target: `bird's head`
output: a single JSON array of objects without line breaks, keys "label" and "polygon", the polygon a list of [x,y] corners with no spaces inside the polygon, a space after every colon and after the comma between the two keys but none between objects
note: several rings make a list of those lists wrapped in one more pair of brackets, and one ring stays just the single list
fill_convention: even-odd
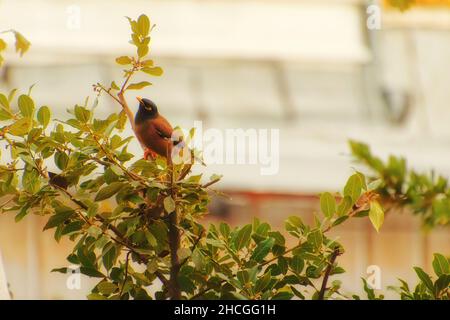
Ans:
[{"label": "bird's head", "polygon": [[157,116],[158,114],[158,110],[156,104],[152,101],[146,98],[137,97],[137,99],[139,102],[139,112],[146,116],[146,118],[152,118]]}]

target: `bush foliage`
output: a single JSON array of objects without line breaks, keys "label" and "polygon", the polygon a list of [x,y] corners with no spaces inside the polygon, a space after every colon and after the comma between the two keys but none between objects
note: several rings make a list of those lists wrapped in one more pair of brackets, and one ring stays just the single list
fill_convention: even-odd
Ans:
[{"label": "bush foliage", "polygon": [[[401,159],[393,158],[386,165],[370,154],[367,146],[355,142],[351,144],[355,156],[375,170],[381,179],[368,179],[358,171],[348,179],[341,193],[332,194],[327,192],[320,195],[321,212],[314,215],[314,223],[308,226],[296,215],[286,221],[284,233],[273,229],[269,224],[256,219],[250,224],[234,228],[225,223],[205,227],[200,220],[207,212],[213,186],[221,179],[216,174],[209,178],[192,174],[192,163],[175,164],[164,158],[146,160],[129,153],[128,145],[134,137],[123,137],[123,130],[129,121],[134,129],[133,117],[124,94],[151,85],[150,81],[132,82],[136,73],[159,77],[163,71],[148,57],[152,26],[147,16],[142,15],[135,20],[128,18],[131,28],[131,43],[136,49],[135,55],[117,57],[116,63],[124,68],[124,78],[107,85],[97,83],[93,86],[97,96],[93,103],[88,99],[70,109],[68,119],[63,121],[52,118],[52,108],[38,105],[32,98],[31,91],[17,95],[17,89],[0,96],[0,141],[6,160],[0,166],[0,212],[14,214],[17,222],[31,214],[45,215],[49,219],[43,230],[53,230],[56,242],[65,237],[73,241],[74,245],[67,261],[80,267],[80,273],[100,280],[89,295],[89,299],[313,299],[360,298],[341,292],[341,283],[330,278],[346,271],[338,265],[340,255],[344,254],[344,246],[328,236],[329,231],[351,219],[368,217],[377,231],[382,226],[384,219],[383,201],[387,198],[396,205],[409,206],[423,215],[426,224],[448,224],[448,201],[442,204],[443,194],[448,195],[446,183],[411,172],[406,180],[406,169]],[[437,277],[435,281],[420,268],[416,268],[420,282],[412,293],[405,282],[397,289],[402,299],[448,299],[449,269],[448,259],[436,253],[433,265]],[[103,96],[114,99],[120,111],[101,119],[95,117],[95,108]],[[364,282],[368,299],[380,299],[373,290]],[[156,282],[161,284],[161,289],[150,291],[149,286]],[[104,209],[103,201],[113,203],[113,210]],[[69,269],[64,267],[53,270],[66,273]]]}]

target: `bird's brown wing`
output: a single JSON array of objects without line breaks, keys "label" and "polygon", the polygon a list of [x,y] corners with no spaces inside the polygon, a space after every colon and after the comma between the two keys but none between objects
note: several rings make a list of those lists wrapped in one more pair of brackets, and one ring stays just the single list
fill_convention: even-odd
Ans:
[{"label": "bird's brown wing", "polygon": [[160,136],[160,137],[165,139],[169,139],[172,137],[173,129],[169,122],[164,118],[164,117],[160,116],[159,117],[153,120],[153,124],[157,132]]}]

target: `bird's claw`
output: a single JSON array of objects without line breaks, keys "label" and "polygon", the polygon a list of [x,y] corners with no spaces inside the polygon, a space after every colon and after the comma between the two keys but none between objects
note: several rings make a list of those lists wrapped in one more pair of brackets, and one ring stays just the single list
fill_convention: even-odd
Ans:
[{"label": "bird's claw", "polygon": [[144,154],[144,159],[147,160],[152,160],[156,159],[157,155],[155,152],[149,149],[145,149]]}]

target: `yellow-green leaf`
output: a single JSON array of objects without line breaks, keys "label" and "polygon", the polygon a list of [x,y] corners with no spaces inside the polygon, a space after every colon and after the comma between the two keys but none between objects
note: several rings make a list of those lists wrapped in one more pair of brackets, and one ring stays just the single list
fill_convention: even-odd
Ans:
[{"label": "yellow-green leaf", "polygon": [[27,95],[20,95],[18,101],[18,105],[21,112],[24,117],[31,118],[33,117],[34,110],[35,108],[34,101]]},{"label": "yellow-green leaf", "polygon": [[112,182],[111,184],[101,189],[97,194],[95,198],[95,201],[99,201],[107,199],[111,197],[115,194],[122,188],[124,184],[121,182]]},{"label": "yellow-green leaf", "polygon": [[336,202],[334,196],[330,194],[332,193],[326,192],[321,195],[320,200],[321,209],[324,214],[327,218],[331,218],[336,211]]},{"label": "yellow-green leaf", "polygon": [[76,118],[80,121],[84,123],[88,122],[91,116],[91,112],[84,107],[80,106],[76,105],[78,106],[75,106],[74,111]]},{"label": "yellow-green leaf", "polygon": [[163,73],[163,69],[160,67],[146,67],[142,69],[142,71],[148,74],[155,76],[161,76]]},{"label": "yellow-green leaf", "polygon": [[2,39],[0,39],[0,51],[2,51],[6,49],[7,47],[7,43]]},{"label": "yellow-green leaf", "polygon": [[145,37],[149,34],[150,28],[150,21],[148,17],[146,15],[142,14],[143,15],[140,15],[137,21],[139,29],[140,34]]},{"label": "yellow-green leaf", "polygon": [[112,81],[110,87],[115,90],[120,90],[119,86],[114,82],[116,81]]},{"label": "yellow-green leaf", "polygon": [[126,89],[127,90],[138,90],[151,85],[151,83],[147,81],[142,81],[142,82],[130,84]]},{"label": "yellow-green leaf", "polygon": [[98,284],[97,287],[100,293],[107,295],[109,295],[115,292],[118,288],[119,287],[115,284],[108,282],[102,282]]},{"label": "yellow-green leaf", "polygon": [[137,53],[140,58],[142,58],[142,57],[146,56],[149,50],[149,48],[147,44],[139,44],[137,47]]},{"label": "yellow-green leaf", "polygon": [[16,31],[14,33],[16,40],[15,44],[16,52],[17,52],[21,55],[19,56],[23,56],[23,54],[27,52],[31,44],[23,35]]},{"label": "yellow-green leaf", "polygon": [[381,206],[378,201],[372,201],[370,204],[369,218],[377,232],[378,232],[384,221],[384,212]]},{"label": "yellow-green leaf", "polygon": [[164,200],[164,207],[167,213],[170,213],[174,211],[176,206],[174,199],[170,196],[167,196]]},{"label": "yellow-green leaf", "polygon": [[41,125],[45,128],[48,126],[51,116],[51,112],[49,108],[46,106],[42,106],[38,111],[37,115],[37,119]]},{"label": "yellow-green leaf", "polygon": [[150,60],[145,60],[141,62],[142,65],[146,67],[152,67],[154,64],[153,60],[149,59]]},{"label": "yellow-green leaf", "polygon": [[348,180],[344,188],[344,196],[350,196],[354,204],[357,201],[361,194],[362,188],[362,183],[360,175],[356,174],[353,174]]},{"label": "yellow-green leaf", "polygon": [[441,254],[435,252],[434,256],[433,263],[432,261],[433,268],[435,272],[438,277],[445,274],[450,274],[450,267],[448,259]]},{"label": "yellow-green leaf", "polygon": [[8,100],[5,95],[4,95],[0,93],[0,120],[8,120],[13,118],[13,115],[10,109],[9,101]]},{"label": "yellow-green leaf", "polygon": [[22,136],[28,133],[31,128],[32,124],[32,120],[29,118],[21,118],[11,125],[9,129],[9,133],[16,136]]},{"label": "yellow-green leaf", "polygon": [[320,230],[318,229],[314,230],[308,234],[307,241],[317,250],[320,248],[323,242],[323,236]]},{"label": "yellow-green leaf", "polygon": [[351,208],[352,206],[352,200],[350,196],[345,196],[341,201],[339,204],[337,209],[337,213],[339,217],[346,215]]},{"label": "yellow-green leaf", "polygon": [[132,59],[130,57],[126,56],[121,56],[115,59],[117,60],[115,60],[118,64],[122,65],[126,65],[131,63],[132,61]]}]

